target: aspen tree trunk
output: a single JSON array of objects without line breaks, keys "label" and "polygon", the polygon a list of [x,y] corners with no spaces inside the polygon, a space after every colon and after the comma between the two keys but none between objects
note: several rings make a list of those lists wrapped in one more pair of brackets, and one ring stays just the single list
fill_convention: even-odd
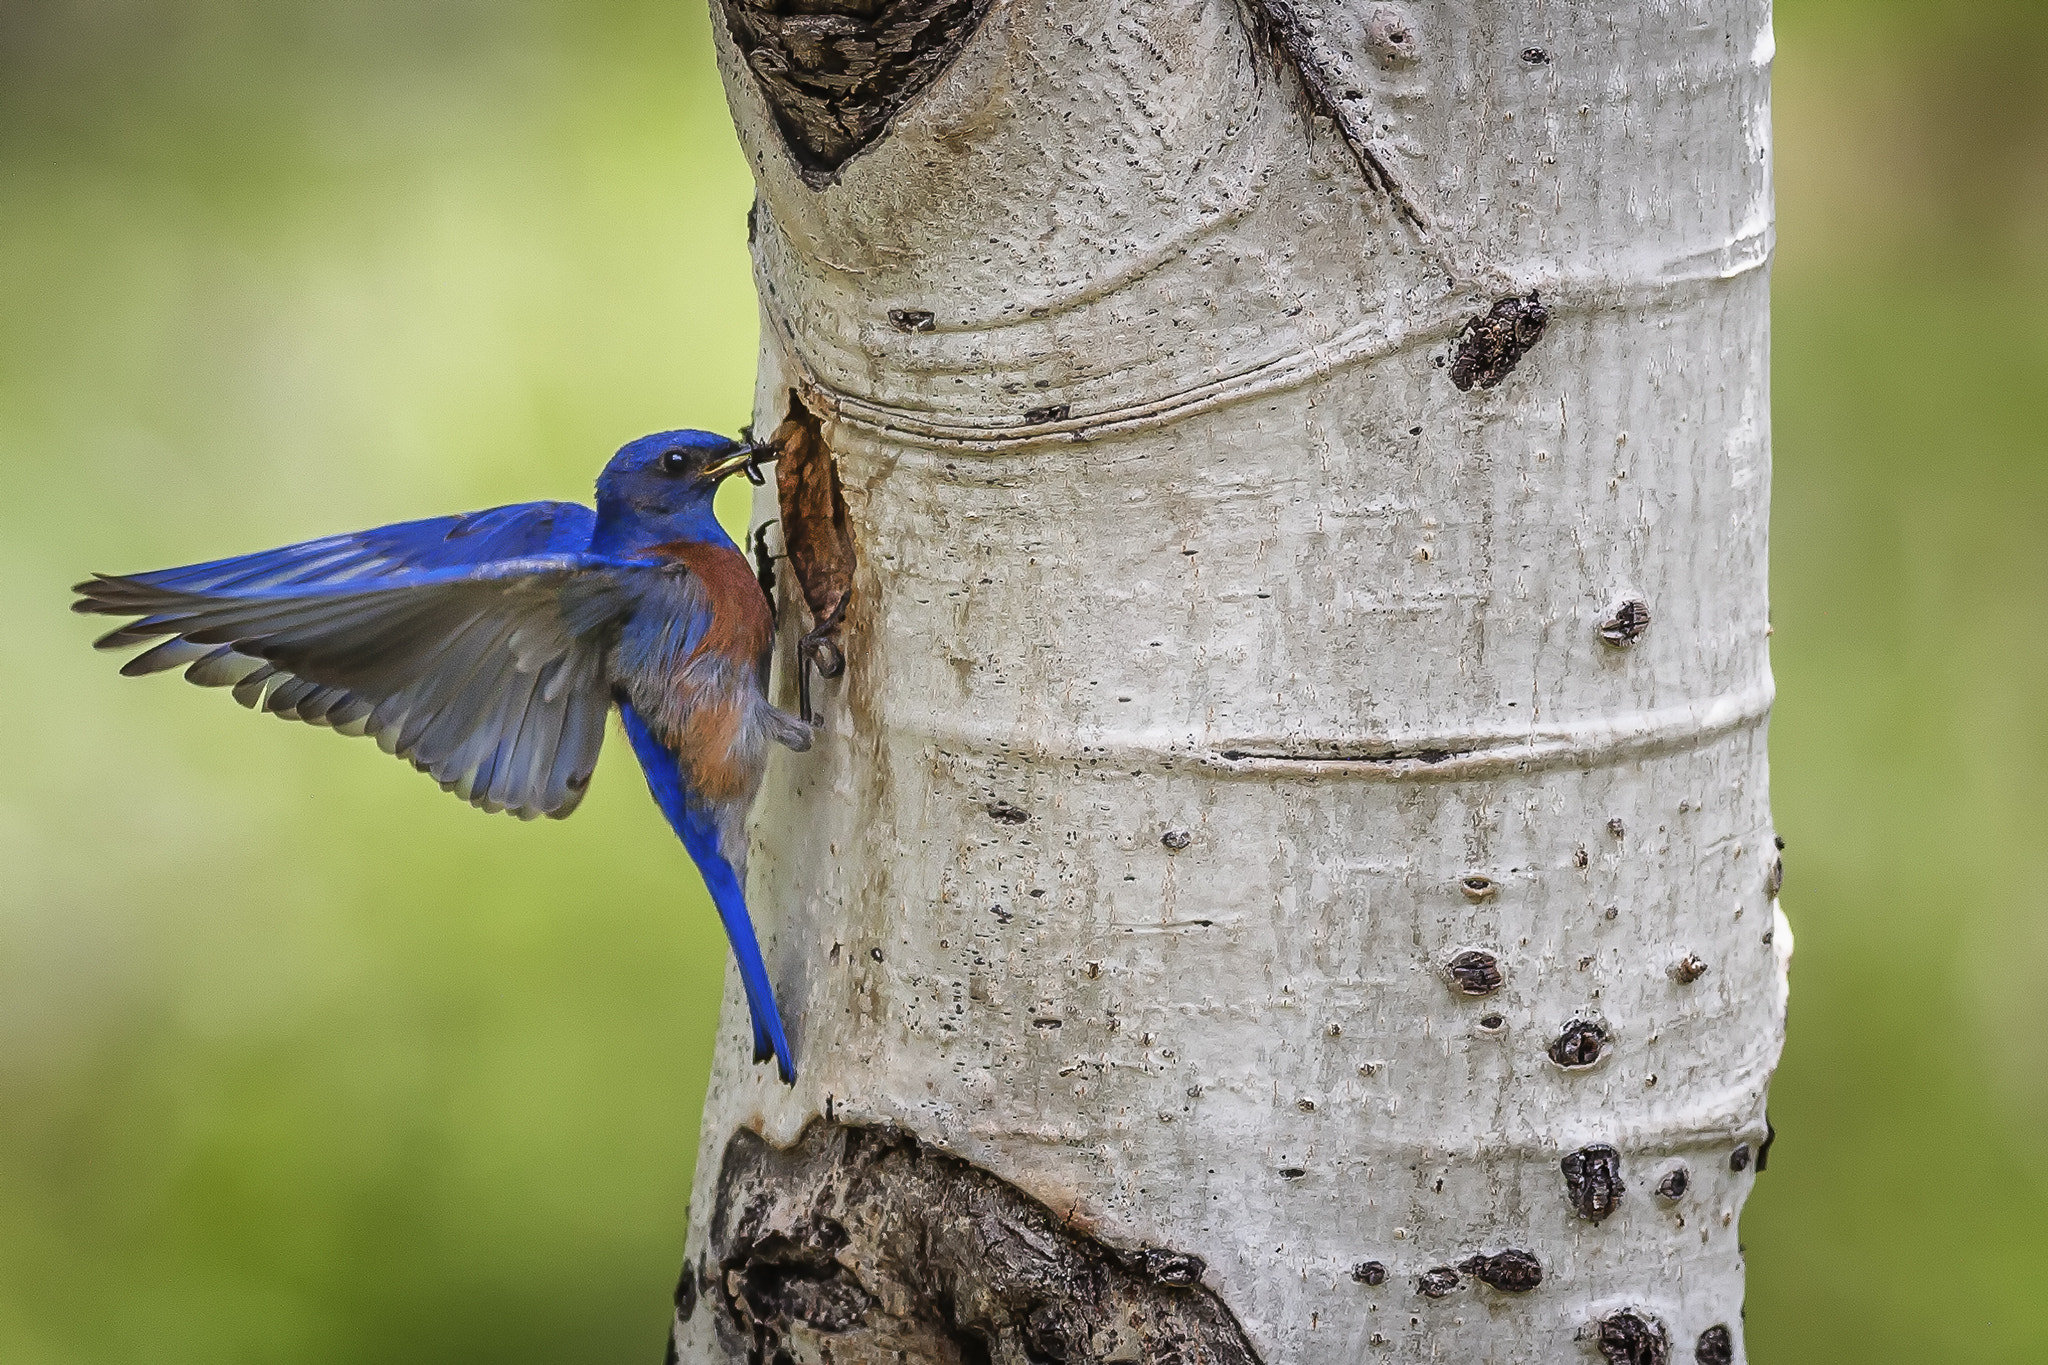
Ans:
[{"label": "aspen tree trunk", "polygon": [[[859,567],[814,750],[778,758],[755,816],[750,889],[803,1074],[792,1090],[751,1062],[745,1003],[730,986],[703,1134],[673,1346],[683,1360],[985,1362],[1726,1361],[1743,1358],[1738,1212],[1766,1151],[1765,1089],[1780,1049],[1789,951],[1766,788],[1770,16],[1764,1],[829,0],[712,0],[722,75],[760,194],[750,224],[764,320],[757,426],[814,413],[842,486]],[[784,573],[777,692],[795,705],[790,652],[812,622]]]}]

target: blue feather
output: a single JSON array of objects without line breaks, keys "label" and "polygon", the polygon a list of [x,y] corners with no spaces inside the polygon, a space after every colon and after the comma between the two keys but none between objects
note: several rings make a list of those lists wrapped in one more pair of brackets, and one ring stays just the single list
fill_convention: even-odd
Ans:
[{"label": "blue feather", "polygon": [[736,872],[720,850],[720,831],[712,813],[693,800],[683,781],[678,755],[661,743],[630,703],[620,700],[620,711],[625,730],[648,782],[652,796],[698,866],[727,932],[750,1009],[755,1035],[755,1061],[775,1058],[782,1080],[793,1084],[796,1073],[766,968]]},{"label": "blue feather", "polygon": [[596,513],[585,505],[565,502],[533,502],[395,524],[219,560],[132,576],[130,581],[151,587],[210,593],[252,593],[274,588],[371,582],[412,572],[483,565],[500,561],[585,551],[590,544]]},{"label": "blue feather", "polygon": [[[574,552],[528,553],[558,533],[564,517],[550,516],[543,537],[531,516],[492,518],[481,515],[336,539],[378,544],[378,574],[366,577],[361,558],[349,561],[347,578],[335,579],[334,541],[125,579],[102,577],[80,586],[80,609],[143,617],[120,633],[146,640],[169,635],[129,664],[132,671],[154,671],[187,662],[194,682],[231,685],[237,702],[291,719],[326,725],[336,715],[478,806],[530,816],[565,816],[579,800],[595,761],[609,699],[605,659],[640,595],[631,580],[658,571]],[[457,542],[463,551],[499,549],[520,552],[510,558],[450,565],[446,526],[477,528]],[[551,748],[567,737],[579,747],[566,756]],[[418,545],[422,526],[434,529],[435,541]],[[552,696],[540,698],[543,680],[555,685]]]}]

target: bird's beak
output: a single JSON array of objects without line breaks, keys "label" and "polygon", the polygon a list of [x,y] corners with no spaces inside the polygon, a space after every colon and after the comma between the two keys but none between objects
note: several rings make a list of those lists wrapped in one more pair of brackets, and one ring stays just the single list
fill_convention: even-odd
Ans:
[{"label": "bird's beak", "polygon": [[706,467],[703,477],[714,484],[736,473],[744,473],[750,482],[759,487],[766,481],[759,468],[760,461],[774,457],[774,447],[762,444],[752,444],[742,448],[731,455]]}]

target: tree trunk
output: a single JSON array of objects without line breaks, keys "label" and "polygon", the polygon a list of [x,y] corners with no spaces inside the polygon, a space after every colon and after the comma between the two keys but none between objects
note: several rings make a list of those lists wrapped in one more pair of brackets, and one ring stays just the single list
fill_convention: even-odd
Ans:
[{"label": "tree trunk", "polygon": [[[745,1003],[731,986],[704,1124],[674,1345],[686,1361],[1725,1361],[1742,1358],[1739,1210],[1766,1148],[1765,1089],[1781,1043],[1788,955],[1766,791],[1770,17],[1762,0],[1297,4],[1284,0],[909,0],[793,5],[713,0],[722,72],[760,195],[750,223],[764,318],[757,424],[815,413],[843,488],[858,566],[817,747],[778,759],[756,817],[750,889],[803,1073],[792,1090],[752,1063]],[[812,623],[784,572],[782,658]]]}]

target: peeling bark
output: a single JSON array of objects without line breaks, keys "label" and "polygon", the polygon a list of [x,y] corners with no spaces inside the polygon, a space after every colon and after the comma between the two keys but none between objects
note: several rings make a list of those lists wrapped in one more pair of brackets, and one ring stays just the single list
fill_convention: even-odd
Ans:
[{"label": "peeling bark", "polygon": [[769,444],[776,448],[777,513],[786,555],[810,615],[811,626],[796,643],[800,715],[816,723],[810,688],[812,669],[828,678],[840,677],[845,664],[839,633],[853,595],[857,556],[837,467],[819,421],[794,390],[788,396],[787,414],[771,435]]},{"label": "peeling bark", "polygon": [[[756,418],[776,422],[800,391],[860,550],[840,624],[849,664],[809,754],[776,756],[755,821],[749,888],[802,1071],[793,1089],[754,1073],[735,985],[706,1106],[689,1254],[705,1278],[673,1338],[692,1363],[832,1348],[835,1361],[1033,1360],[1026,1276],[991,1256],[957,1201],[1057,1212],[1059,1264],[1087,1265],[1122,1297],[1074,1302],[1152,1324],[1145,1339],[1060,1337],[1073,1359],[1169,1360],[1163,1304],[1233,1323],[1245,1352],[1272,1363],[1742,1359],[1739,1212],[1762,1164],[1791,953],[1766,784],[1770,17],[1762,0],[1676,0],[1670,5],[1014,0],[994,5],[827,177],[737,19],[721,34],[721,69],[759,191],[752,241],[764,323]],[[1151,1248],[1181,1268],[1143,1283]],[[823,1208],[848,1243],[804,1221]]]}]

